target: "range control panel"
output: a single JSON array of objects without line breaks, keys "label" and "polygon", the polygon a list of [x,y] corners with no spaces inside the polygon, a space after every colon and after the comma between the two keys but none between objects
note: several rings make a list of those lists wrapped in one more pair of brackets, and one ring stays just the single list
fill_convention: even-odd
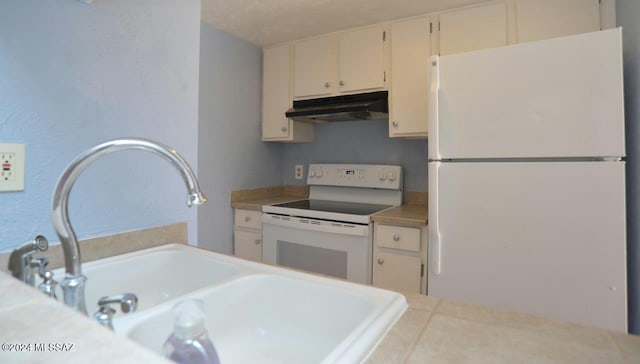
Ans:
[{"label": "range control panel", "polygon": [[308,169],[307,184],[316,185],[350,187],[373,188],[401,190],[403,185],[402,182],[402,167],[395,165],[373,165],[351,164],[310,164]]}]

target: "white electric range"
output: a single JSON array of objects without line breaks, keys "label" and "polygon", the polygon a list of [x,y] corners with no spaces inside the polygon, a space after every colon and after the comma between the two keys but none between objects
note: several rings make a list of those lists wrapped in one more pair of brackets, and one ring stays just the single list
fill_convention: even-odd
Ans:
[{"label": "white electric range", "polygon": [[310,187],[309,199],[267,206],[263,206],[263,262],[285,266],[341,278],[360,283],[371,284],[372,270],[373,228],[371,216],[376,213],[400,205],[402,201],[402,167],[389,165],[323,164],[309,164],[307,183]]}]

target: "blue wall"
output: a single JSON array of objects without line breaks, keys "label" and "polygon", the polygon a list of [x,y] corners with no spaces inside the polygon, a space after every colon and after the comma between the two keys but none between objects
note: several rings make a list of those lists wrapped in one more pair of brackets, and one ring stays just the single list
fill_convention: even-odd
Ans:
[{"label": "blue wall", "polygon": [[627,166],[627,222],[628,245],[627,249],[628,259],[628,287],[630,332],[640,335],[640,181],[640,125],[640,74],[640,3],[636,0],[616,0],[617,25],[623,27],[624,71],[625,94]]},{"label": "blue wall", "polygon": [[408,140],[389,138],[388,133],[388,123],[384,121],[355,121],[353,122],[340,122],[314,125],[314,143],[305,144],[290,144],[284,145],[283,170],[285,184],[303,184],[305,180],[300,181],[294,179],[294,165],[299,164],[305,164],[305,177],[309,163],[353,163],[376,164],[397,164],[404,166],[404,185],[406,191],[427,191],[427,140]]},{"label": "blue wall", "polygon": [[[81,1],[22,0],[0,2],[0,142],[26,143],[25,192],[0,192],[0,251],[6,251],[39,233],[45,234],[52,242],[58,240],[53,231],[50,216],[52,193],[57,180],[67,164],[78,154],[103,140],[124,136],[145,136],[173,146],[196,168],[197,162],[197,128],[200,1],[144,0],[129,1],[123,0],[97,1],[90,5]],[[186,190],[178,172],[165,161],[152,154],[136,151],[125,151],[108,156],[90,166],[78,180],[71,194],[70,217],[78,235],[82,238],[182,221],[190,223],[190,241],[196,241],[196,210],[185,208]]]},{"label": "blue wall", "polygon": [[261,143],[262,48],[202,23],[201,27],[200,92],[200,115],[198,141],[199,147],[199,177],[201,185],[209,199],[208,203],[199,208],[198,223],[199,246],[227,253],[233,253],[233,216],[230,204],[230,194],[232,190],[282,185],[282,145],[278,143]]}]

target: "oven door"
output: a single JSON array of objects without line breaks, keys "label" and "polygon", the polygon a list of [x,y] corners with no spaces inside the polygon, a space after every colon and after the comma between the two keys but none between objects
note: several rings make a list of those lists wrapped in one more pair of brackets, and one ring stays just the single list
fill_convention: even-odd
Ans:
[{"label": "oven door", "polygon": [[372,238],[372,224],[354,224],[279,215],[264,213],[262,218],[263,224],[263,263],[276,264],[293,268],[341,278],[351,281],[371,285]]}]

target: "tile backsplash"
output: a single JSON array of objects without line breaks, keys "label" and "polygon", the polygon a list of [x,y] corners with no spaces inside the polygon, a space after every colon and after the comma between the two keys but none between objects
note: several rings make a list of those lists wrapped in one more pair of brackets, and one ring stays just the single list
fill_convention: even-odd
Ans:
[{"label": "tile backsplash", "polygon": [[[173,224],[132,231],[120,233],[88,239],[80,240],[81,259],[83,263],[103,258],[166,244],[174,243],[187,244],[187,222],[181,222]],[[56,269],[64,266],[63,254],[61,245],[58,244],[54,245],[50,245],[48,251],[34,255],[37,257],[47,257],[49,261],[48,269]],[[8,263],[11,252],[7,252],[0,254],[0,270],[8,272]]]}]

